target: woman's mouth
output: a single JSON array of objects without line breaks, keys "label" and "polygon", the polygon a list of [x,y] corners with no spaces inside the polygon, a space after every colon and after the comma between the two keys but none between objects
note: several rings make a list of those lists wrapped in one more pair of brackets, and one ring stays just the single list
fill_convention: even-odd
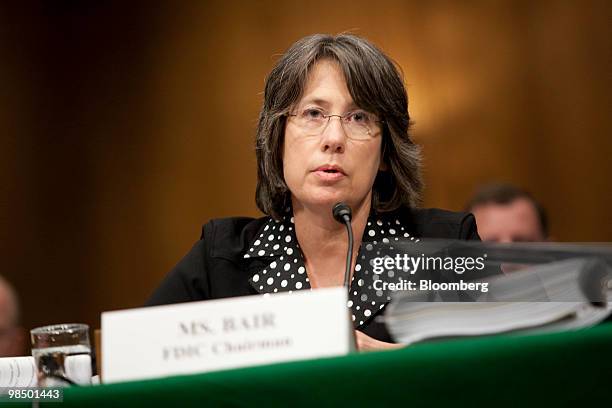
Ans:
[{"label": "woman's mouth", "polygon": [[334,181],[339,180],[347,176],[346,175],[343,170],[339,166],[335,166],[325,165],[326,166],[321,166],[313,172],[321,179],[325,181]]}]

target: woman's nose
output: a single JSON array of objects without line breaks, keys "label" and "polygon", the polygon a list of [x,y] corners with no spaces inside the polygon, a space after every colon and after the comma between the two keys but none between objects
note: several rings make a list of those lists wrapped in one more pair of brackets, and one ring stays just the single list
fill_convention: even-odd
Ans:
[{"label": "woman's nose", "polygon": [[331,116],[328,120],[327,126],[325,127],[321,136],[321,147],[323,151],[330,151],[336,153],[343,153],[346,146],[347,135],[340,117],[336,116]]}]

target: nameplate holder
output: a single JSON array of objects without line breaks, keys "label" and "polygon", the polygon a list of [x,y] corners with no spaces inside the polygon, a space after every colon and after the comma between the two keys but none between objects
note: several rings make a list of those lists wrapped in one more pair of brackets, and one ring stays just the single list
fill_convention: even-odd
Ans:
[{"label": "nameplate holder", "polygon": [[102,371],[104,383],[128,381],[204,372],[289,361],[345,355],[354,349],[354,338],[347,305],[347,293],[345,288],[337,287],[270,295],[258,295],[107,312],[102,313]]}]

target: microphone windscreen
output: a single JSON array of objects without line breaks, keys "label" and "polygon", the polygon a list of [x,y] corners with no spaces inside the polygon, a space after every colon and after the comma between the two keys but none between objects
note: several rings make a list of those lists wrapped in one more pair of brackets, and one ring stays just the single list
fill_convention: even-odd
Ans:
[{"label": "microphone windscreen", "polygon": [[334,205],[332,211],[334,219],[340,223],[344,223],[347,216],[348,216],[348,221],[351,221],[352,217],[352,211],[350,207],[346,204],[342,202],[339,202]]}]

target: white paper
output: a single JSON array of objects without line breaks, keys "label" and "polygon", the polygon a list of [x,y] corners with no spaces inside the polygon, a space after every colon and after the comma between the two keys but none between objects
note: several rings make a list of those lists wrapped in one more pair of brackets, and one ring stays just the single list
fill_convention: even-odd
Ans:
[{"label": "white paper", "polygon": [[0,358],[0,388],[17,387],[35,387],[37,384],[37,378],[34,358],[30,356],[26,356],[22,357],[10,357]]}]

